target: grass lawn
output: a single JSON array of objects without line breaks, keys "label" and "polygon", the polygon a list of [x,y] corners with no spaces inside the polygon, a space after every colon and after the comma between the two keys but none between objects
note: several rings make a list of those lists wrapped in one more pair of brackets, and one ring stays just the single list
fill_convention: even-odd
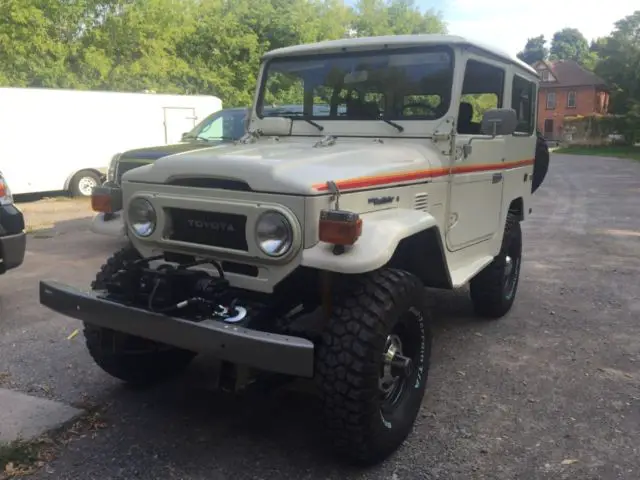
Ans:
[{"label": "grass lawn", "polygon": [[591,147],[583,146],[569,146],[554,150],[554,153],[582,155],[594,155],[608,157],[630,158],[631,159],[640,160],[640,146],[595,146]]}]

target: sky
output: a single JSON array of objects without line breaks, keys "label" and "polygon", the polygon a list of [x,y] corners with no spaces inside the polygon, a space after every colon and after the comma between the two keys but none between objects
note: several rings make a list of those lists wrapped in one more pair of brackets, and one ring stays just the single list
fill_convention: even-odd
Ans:
[{"label": "sky", "polygon": [[578,28],[590,42],[595,37],[608,35],[614,27],[614,22],[640,9],[640,0],[610,0],[600,3],[570,0],[416,0],[417,4],[424,8],[431,8],[441,11],[451,34],[467,37],[502,49],[513,55],[522,50],[528,38],[544,34],[549,46],[551,38],[556,31],[566,27]]}]

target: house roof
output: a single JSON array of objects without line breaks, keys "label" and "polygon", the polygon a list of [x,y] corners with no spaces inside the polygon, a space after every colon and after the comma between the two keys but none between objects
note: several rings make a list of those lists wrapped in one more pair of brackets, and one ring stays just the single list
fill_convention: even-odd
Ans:
[{"label": "house roof", "polygon": [[606,87],[604,80],[594,73],[586,69],[576,62],[572,60],[568,60],[548,61],[545,60],[534,63],[534,68],[539,72],[546,69],[550,71],[555,79],[555,81],[541,81],[540,88],[549,87],[566,87],[589,86],[595,86]]}]

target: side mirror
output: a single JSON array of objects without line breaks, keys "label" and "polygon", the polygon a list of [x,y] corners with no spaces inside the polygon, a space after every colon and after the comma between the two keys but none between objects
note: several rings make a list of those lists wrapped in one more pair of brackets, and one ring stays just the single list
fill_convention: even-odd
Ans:
[{"label": "side mirror", "polygon": [[184,132],[181,136],[181,141],[186,141],[186,137],[188,136],[188,132]]},{"label": "side mirror", "polygon": [[517,125],[517,116],[515,110],[510,108],[497,108],[495,109],[491,109],[484,112],[481,124],[481,133],[485,135],[489,135],[494,137],[500,135],[510,135],[515,132]]}]

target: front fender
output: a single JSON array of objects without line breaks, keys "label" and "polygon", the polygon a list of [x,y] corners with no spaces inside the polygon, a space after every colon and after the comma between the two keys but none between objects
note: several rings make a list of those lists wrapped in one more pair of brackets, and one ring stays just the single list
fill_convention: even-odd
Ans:
[{"label": "front fender", "polygon": [[302,258],[302,266],[339,273],[350,274],[364,273],[378,269],[389,262],[401,240],[419,232],[426,230],[437,225],[434,217],[428,213],[422,211],[405,209],[389,209],[382,211],[368,213],[361,216],[363,222],[361,238],[351,247],[347,247],[343,254],[337,256],[333,252],[333,246],[323,242],[319,242],[314,246],[303,251]]}]

